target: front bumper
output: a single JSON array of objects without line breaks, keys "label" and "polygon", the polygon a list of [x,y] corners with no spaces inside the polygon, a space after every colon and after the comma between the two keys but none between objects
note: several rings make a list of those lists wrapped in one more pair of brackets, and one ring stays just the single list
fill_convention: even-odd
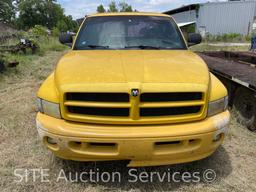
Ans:
[{"label": "front bumper", "polygon": [[[39,135],[43,142],[55,155],[64,159],[83,161],[95,161],[118,160],[130,160],[129,166],[133,167],[140,166],[153,166],[188,162],[198,160],[207,157],[213,153],[223,141],[229,124],[230,116],[229,112],[226,111],[222,113],[201,121],[181,124],[133,126],[103,125],[70,122],[62,119],[56,119],[40,113],[37,116],[37,127]],[[51,138],[51,143],[48,138]]]}]

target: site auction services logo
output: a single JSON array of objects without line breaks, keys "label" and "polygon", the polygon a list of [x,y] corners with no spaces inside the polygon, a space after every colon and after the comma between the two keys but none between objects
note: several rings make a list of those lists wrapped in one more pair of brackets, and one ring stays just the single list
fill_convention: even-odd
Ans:
[{"label": "site auction services logo", "polygon": [[51,174],[50,169],[15,169],[14,172],[15,182],[19,183],[26,182],[40,182],[44,183],[57,182],[67,182],[100,183],[120,183],[124,181],[126,182],[133,183],[141,182],[142,183],[165,182],[182,183],[180,182],[189,183],[194,183],[203,182],[210,183],[215,181],[217,176],[215,171],[211,169],[207,169],[203,171],[199,171],[189,172],[188,171],[182,172],[174,172],[169,169],[160,172],[156,171],[149,172],[147,171],[140,171],[137,169],[129,169],[127,173],[115,171],[113,172],[100,171],[98,168],[85,171],[73,172],[68,172],[62,169],[56,174]]}]

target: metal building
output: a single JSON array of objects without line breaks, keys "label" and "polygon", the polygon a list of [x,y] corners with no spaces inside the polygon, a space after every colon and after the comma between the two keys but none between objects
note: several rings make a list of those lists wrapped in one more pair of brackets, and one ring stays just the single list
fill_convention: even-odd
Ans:
[{"label": "metal building", "polygon": [[178,23],[182,23],[195,22],[196,24],[196,31],[200,32],[203,36],[205,33],[209,33],[213,35],[233,33],[238,33],[243,35],[247,35],[251,34],[252,30],[256,29],[256,1],[229,1],[225,2],[211,2],[199,4],[192,4],[175,9],[169,11],[163,12],[172,16]]}]

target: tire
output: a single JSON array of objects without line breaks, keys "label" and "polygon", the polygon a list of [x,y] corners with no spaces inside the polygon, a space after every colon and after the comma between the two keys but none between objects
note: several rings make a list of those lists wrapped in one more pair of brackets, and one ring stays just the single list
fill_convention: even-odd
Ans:
[{"label": "tire", "polygon": [[242,87],[238,88],[235,94],[234,101],[234,114],[238,122],[246,126],[249,130],[254,131],[256,131],[256,100],[255,93],[252,92],[252,91],[245,89],[247,88],[240,88]]}]

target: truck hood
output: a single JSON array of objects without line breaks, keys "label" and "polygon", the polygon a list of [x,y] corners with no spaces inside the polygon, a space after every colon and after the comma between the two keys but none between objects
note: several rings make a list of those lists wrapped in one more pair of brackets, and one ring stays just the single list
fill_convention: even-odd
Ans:
[{"label": "truck hood", "polygon": [[71,51],[64,56],[62,58],[59,62],[55,71],[56,86],[69,85],[100,83],[129,83],[133,82],[142,83],[183,83],[202,84],[207,85],[209,80],[209,72],[207,66],[201,58],[192,52],[187,50],[111,50],[88,50],[83,51]]}]

